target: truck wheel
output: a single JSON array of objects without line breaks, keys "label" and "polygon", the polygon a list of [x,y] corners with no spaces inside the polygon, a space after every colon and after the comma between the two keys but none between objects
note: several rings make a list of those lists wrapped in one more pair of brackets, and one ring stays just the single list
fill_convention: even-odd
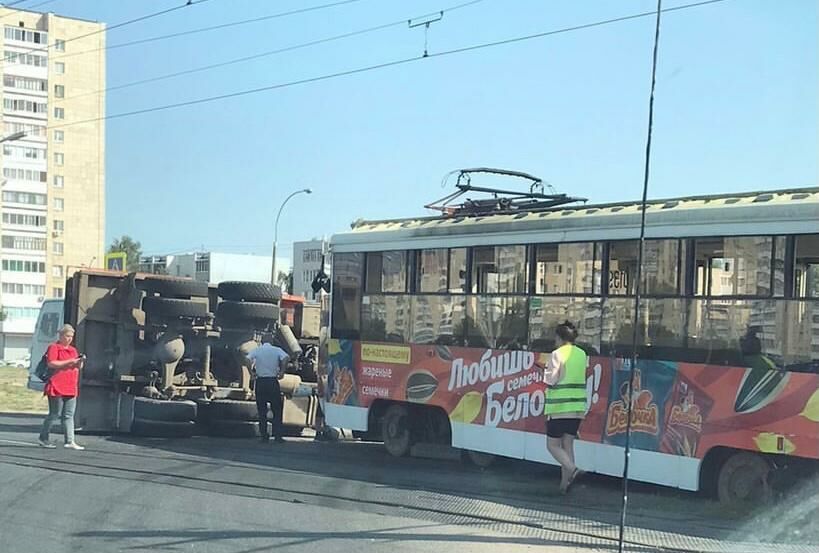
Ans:
[{"label": "truck wheel", "polygon": [[232,438],[253,438],[259,436],[258,423],[251,421],[229,420],[212,420],[205,429],[208,436]]},{"label": "truck wheel", "polygon": [[382,422],[382,437],[386,449],[392,456],[401,457],[408,454],[412,445],[412,439],[409,414],[407,408],[402,405],[392,405],[387,409]]},{"label": "truck wheel", "polygon": [[194,435],[196,427],[194,421],[180,422],[174,422],[155,420],[148,420],[137,418],[132,421],[131,433],[137,435],[147,437],[190,437]]},{"label": "truck wheel", "polygon": [[259,302],[263,303],[278,304],[281,299],[282,295],[281,289],[277,286],[268,283],[258,282],[234,281],[225,281],[218,284],[218,295],[225,300],[234,301]]},{"label": "truck wheel", "polygon": [[771,468],[767,460],[757,454],[749,452],[737,452],[728,458],[720,468],[717,480],[717,489],[720,502],[724,504],[735,504],[749,502],[757,503],[769,501],[772,496],[772,490],[768,478]]},{"label": "truck wheel", "polygon": [[187,400],[160,400],[143,397],[134,397],[134,415],[135,419],[140,419],[144,421],[178,422],[186,422],[196,420],[197,414],[197,406],[195,402]]},{"label": "truck wheel", "polygon": [[142,289],[149,293],[153,293],[167,298],[188,299],[195,297],[208,297],[208,283],[189,279],[175,278],[149,278],[137,284],[138,288]]},{"label": "truck wheel", "polygon": [[148,296],[143,299],[142,304],[142,308],[146,315],[152,316],[177,318],[180,317],[192,317],[203,318],[208,316],[208,307],[206,303],[198,301],[181,299]]},{"label": "truck wheel", "polygon": [[212,400],[208,408],[207,420],[211,422],[222,421],[255,421],[258,417],[257,408],[255,402],[251,401],[227,400]]},{"label": "truck wheel", "polygon": [[279,307],[268,303],[254,302],[230,301],[223,301],[218,304],[216,312],[216,319],[225,326],[236,325],[253,325],[260,324],[265,327],[279,320]]}]

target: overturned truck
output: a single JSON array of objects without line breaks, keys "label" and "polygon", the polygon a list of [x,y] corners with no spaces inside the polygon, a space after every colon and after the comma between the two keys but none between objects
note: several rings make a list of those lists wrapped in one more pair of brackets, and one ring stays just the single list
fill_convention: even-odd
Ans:
[{"label": "overturned truck", "polygon": [[[258,436],[253,378],[247,353],[258,346],[264,333],[272,333],[291,358],[281,385],[284,401],[283,421],[286,434],[299,434],[313,424],[317,402],[315,372],[318,333],[302,326],[294,328],[280,323],[281,291],[269,283],[230,281],[215,285],[193,280],[138,273],[127,274],[88,270],[75,273],[67,282],[64,319],[76,327],[75,346],[88,357],[81,375],[77,417],[78,426],[88,432],[120,432],[151,436],[183,437],[200,434],[234,437]],[[314,320],[303,316],[297,321]]]}]

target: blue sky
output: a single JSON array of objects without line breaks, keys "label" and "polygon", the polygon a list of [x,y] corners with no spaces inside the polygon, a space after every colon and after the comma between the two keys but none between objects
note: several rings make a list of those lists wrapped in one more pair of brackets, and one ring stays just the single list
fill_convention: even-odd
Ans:
[{"label": "blue sky", "polygon": [[[344,230],[355,219],[425,215],[424,204],[445,194],[440,178],[450,170],[473,166],[493,166],[528,171],[551,183],[557,190],[599,201],[637,199],[641,191],[653,20],[646,18],[489,49],[432,59],[368,73],[168,111],[113,120],[107,126],[107,238],[129,234],[143,243],[146,254],[205,248],[233,252],[269,253],[277,207],[293,189],[312,187],[314,195],[295,197],[284,211],[279,230],[280,250],[287,252],[289,242]],[[722,3],[663,15],[658,74],[650,198],[817,185],[817,4],[812,0],[728,0]],[[458,4],[459,0],[361,0],[341,7],[108,51],[108,86],[283,47],[410,17]],[[108,93],[107,111],[112,114],[315,76],[421,54],[424,42],[423,29],[399,27],[214,70]],[[488,0],[447,14],[428,31],[431,52],[585,23],[654,9],[654,1],[602,1]],[[156,19],[112,30],[106,39],[112,44],[325,3],[331,0],[212,0]],[[59,14],[100,20],[110,24],[179,4],[182,0],[146,1],[58,0],[46,7]],[[687,2],[665,2],[666,8]]]}]

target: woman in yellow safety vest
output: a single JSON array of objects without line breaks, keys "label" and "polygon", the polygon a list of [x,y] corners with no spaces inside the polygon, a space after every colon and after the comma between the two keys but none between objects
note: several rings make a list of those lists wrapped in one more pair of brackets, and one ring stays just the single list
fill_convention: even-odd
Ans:
[{"label": "woman in yellow safety vest", "polygon": [[560,491],[565,495],[580,472],[575,463],[573,445],[586,410],[586,371],[588,360],[586,353],[574,344],[578,334],[574,325],[567,321],[557,326],[556,333],[557,348],[553,351],[544,371],[544,381],[547,386],[545,404],[547,440],[547,449],[561,466],[561,476]]}]

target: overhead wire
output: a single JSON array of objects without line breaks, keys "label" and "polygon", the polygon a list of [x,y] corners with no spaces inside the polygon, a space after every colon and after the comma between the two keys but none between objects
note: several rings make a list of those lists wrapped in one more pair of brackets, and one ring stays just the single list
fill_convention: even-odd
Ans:
[{"label": "overhead wire", "polygon": [[136,40],[82,51],[65,53],[54,57],[54,59],[61,59],[96,52],[102,50],[111,50],[174,38],[184,36],[217,30],[264,21],[326,9],[362,1],[363,0],[341,0],[335,2],[313,6],[247,19],[209,26]]},{"label": "overhead wire", "polygon": [[[144,21],[170,13],[184,8],[202,4],[211,0],[188,0],[183,4],[179,4],[175,6],[147,14],[128,20],[108,26],[103,26],[87,33],[66,38],[61,40],[60,43],[63,44],[75,41],[136,23]],[[23,52],[17,52],[5,55],[0,62],[4,63],[14,56],[25,55],[40,52],[46,52],[55,46],[59,42],[55,42],[41,47],[33,48]]]},{"label": "overhead wire", "polygon": [[473,0],[411,18],[403,18],[399,20],[390,22],[310,41],[279,48],[216,63],[196,67],[128,82],[94,91],[86,92],[56,100],[63,103],[74,99],[132,87],[159,81],[245,62],[322,44],[375,32],[400,25],[405,25],[408,20],[421,18],[440,13],[447,13],[480,3],[486,0]]},{"label": "overhead wire", "polygon": [[[592,28],[657,15],[656,11],[645,12],[532,34],[442,51],[399,59],[317,76],[228,93],[113,114],[50,126],[49,129],[62,128],[88,123],[122,118],[206,103],[317,82],[403,65],[427,59],[452,55],[542,38],[549,36]],[[724,2],[728,0],[707,0],[663,9],[663,13],[678,11]]]},{"label": "overhead wire", "polygon": [[[45,0],[45,1],[29,6],[20,8],[16,8],[12,13],[7,14],[1,17],[0,16],[0,20],[13,16],[20,10],[31,12],[35,8],[55,2],[56,0]],[[31,1],[29,0],[17,0],[19,1],[8,4],[1,6],[5,8],[10,8],[22,2]]]}]

